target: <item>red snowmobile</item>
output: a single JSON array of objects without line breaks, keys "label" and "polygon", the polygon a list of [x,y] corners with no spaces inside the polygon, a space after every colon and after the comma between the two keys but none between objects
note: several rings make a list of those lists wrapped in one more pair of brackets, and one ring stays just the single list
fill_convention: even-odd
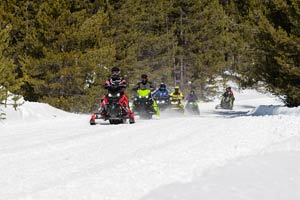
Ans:
[{"label": "red snowmobile", "polygon": [[122,102],[124,101],[124,96],[123,96],[118,92],[109,91],[108,93],[102,101],[103,101],[105,109],[101,112],[93,113],[91,117],[90,122],[91,125],[95,125],[97,119],[101,119],[105,121],[108,120],[110,124],[112,124],[131,123],[129,124],[135,123],[134,117],[134,113],[128,113],[126,109],[127,108],[123,106]]}]

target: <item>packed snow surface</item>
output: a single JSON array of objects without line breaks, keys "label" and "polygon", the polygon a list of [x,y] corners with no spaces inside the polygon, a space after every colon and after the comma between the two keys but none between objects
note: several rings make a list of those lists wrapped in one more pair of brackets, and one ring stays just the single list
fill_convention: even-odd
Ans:
[{"label": "packed snow surface", "polygon": [[253,90],[235,90],[236,98],[234,110],[214,109],[218,101],[207,103],[199,102],[200,116],[172,116],[164,114],[151,120],[142,120],[137,117],[135,124],[110,125],[106,122],[93,126],[89,125],[89,115],[73,114],[56,109],[46,104],[26,102],[15,111],[11,108],[2,108],[6,113],[6,120],[0,121],[0,199],[7,200],[29,199],[40,200],[141,200],[210,200],[214,199],[231,200],[235,199],[300,200],[300,108],[286,108],[273,96],[259,93]]}]

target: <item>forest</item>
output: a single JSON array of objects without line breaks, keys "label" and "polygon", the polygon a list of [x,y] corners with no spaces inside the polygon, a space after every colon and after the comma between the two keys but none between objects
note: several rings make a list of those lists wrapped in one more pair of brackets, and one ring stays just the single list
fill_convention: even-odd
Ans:
[{"label": "forest", "polygon": [[0,102],[4,104],[11,93],[22,96],[26,101],[44,102],[61,109],[73,112],[90,112],[97,108],[101,97],[105,92],[102,86],[110,74],[111,67],[120,66],[122,75],[130,82],[126,94],[131,95],[130,88],[139,80],[141,74],[146,73],[155,84],[163,82],[171,88],[178,85],[185,94],[192,88],[205,101],[216,95],[216,82],[220,76],[225,84],[227,80],[235,80],[241,88],[262,86],[269,92],[281,98],[286,106],[295,107],[300,105],[300,0],[138,0],[1,0],[0,5]]}]

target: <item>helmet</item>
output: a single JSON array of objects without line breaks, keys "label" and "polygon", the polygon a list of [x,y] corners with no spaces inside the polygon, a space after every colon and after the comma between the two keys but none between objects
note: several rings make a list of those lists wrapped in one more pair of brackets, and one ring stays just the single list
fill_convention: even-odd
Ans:
[{"label": "helmet", "polygon": [[175,86],[174,90],[176,91],[174,91],[177,95],[179,92],[179,86]]},{"label": "helmet", "polygon": [[147,79],[148,78],[147,74],[142,74],[141,77],[143,79]]},{"label": "helmet", "polygon": [[166,87],[167,86],[163,83],[161,83],[160,86],[161,89],[165,89]]},{"label": "helmet", "polygon": [[195,94],[195,91],[193,90],[190,91],[191,94]]},{"label": "helmet", "polygon": [[116,66],[114,66],[113,68],[112,66],[111,72],[120,72],[120,68]]},{"label": "helmet", "polygon": [[114,79],[118,79],[120,72],[120,71],[119,67],[115,66],[111,69],[112,78]]},{"label": "helmet", "polygon": [[231,87],[227,87],[226,90],[226,91],[230,91],[231,89]]},{"label": "helmet", "polygon": [[111,69],[111,73],[114,74],[120,74],[120,68],[116,66],[115,66]]}]

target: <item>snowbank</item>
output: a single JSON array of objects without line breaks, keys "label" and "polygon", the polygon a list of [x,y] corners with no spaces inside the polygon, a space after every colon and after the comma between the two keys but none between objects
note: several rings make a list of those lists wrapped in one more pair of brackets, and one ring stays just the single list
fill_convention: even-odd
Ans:
[{"label": "snowbank", "polygon": [[66,112],[62,110],[53,107],[49,105],[44,103],[30,102],[25,101],[24,104],[20,105],[16,110],[10,105],[9,104],[6,108],[2,105],[1,108],[4,112],[6,115],[6,119],[1,121],[3,122],[1,123],[10,123],[14,122],[23,123],[27,122],[26,123],[39,120],[46,120],[53,119],[57,117],[64,117],[74,115],[74,114]]},{"label": "snowbank", "polygon": [[249,115],[256,116],[273,115],[285,115],[300,116],[300,107],[295,108],[291,108],[285,107],[278,105],[260,105],[253,110],[248,113]]}]

